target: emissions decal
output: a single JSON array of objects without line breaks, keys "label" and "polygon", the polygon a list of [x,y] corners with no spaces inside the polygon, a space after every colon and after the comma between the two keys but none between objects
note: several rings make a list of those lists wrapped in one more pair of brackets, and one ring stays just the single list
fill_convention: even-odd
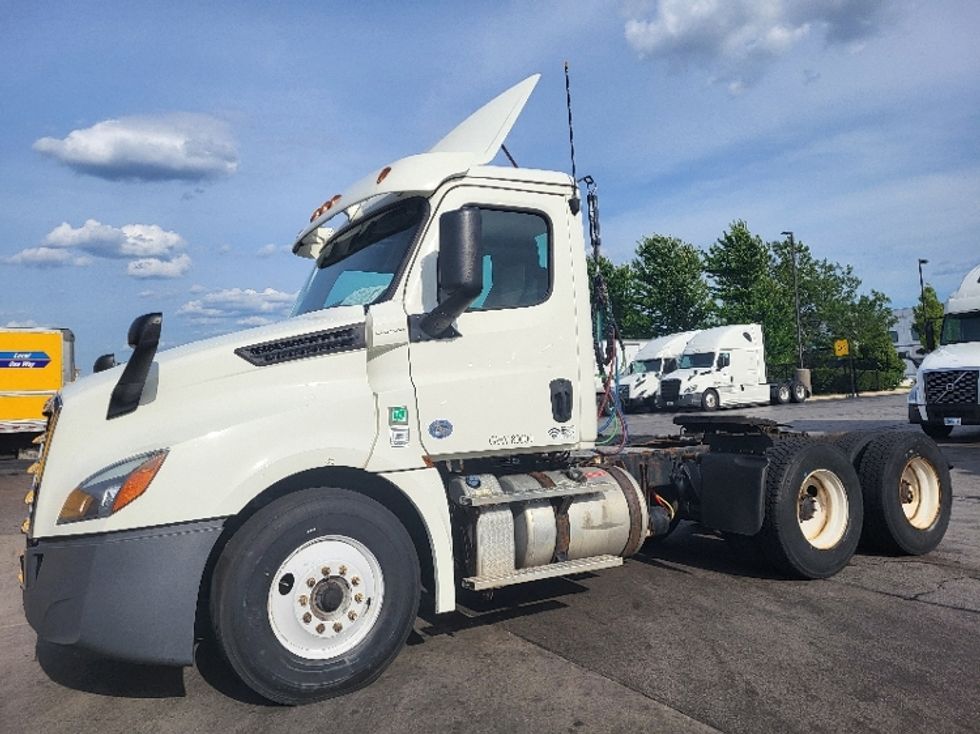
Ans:
[{"label": "emissions decal", "polygon": [[43,351],[37,352],[0,352],[0,368],[19,368],[23,369],[42,368],[46,367],[51,361],[49,355]]}]

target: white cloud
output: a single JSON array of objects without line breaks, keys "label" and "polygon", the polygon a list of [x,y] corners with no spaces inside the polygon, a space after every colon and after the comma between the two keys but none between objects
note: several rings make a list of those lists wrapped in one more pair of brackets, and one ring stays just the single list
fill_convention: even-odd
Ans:
[{"label": "white cloud", "polygon": [[48,137],[41,138],[32,145],[36,151],[54,158],[77,171],[110,180],[179,180],[198,181],[232,174],[236,171],[238,154],[227,124],[206,115],[181,113],[161,116],[136,116],[105,120],[87,128],[72,131],[63,139]]},{"label": "white cloud", "polygon": [[882,0],[829,0],[817,3],[805,0],[659,0],[650,18],[632,17],[625,23],[625,37],[630,46],[643,58],[659,58],[679,67],[692,63],[709,69],[713,81],[723,83],[732,94],[738,95],[759,78],[773,61],[784,56],[808,36],[821,36],[827,44],[842,44],[855,51],[859,50],[866,39],[878,33],[892,11]]},{"label": "white cloud", "polygon": [[240,325],[253,326],[269,323],[287,316],[296,298],[296,293],[287,293],[270,288],[261,290],[233,288],[207,292],[199,298],[187,302],[179,308],[178,313],[189,318],[195,323],[214,323],[224,320],[233,320]]},{"label": "white cloud", "polygon": [[99,257],[116,258],[153,257],[159,258],[172,255],[175,250],[184,248],[186,244],[183,238],[175,232],[166,230],[157,225],[131,224],[116,228],[89,218],[81,227],[73,228],[66,221],[54,229],[45,237],[45,244],[55,247],[77,248]]},{"label": "white cloud", "polygon": [[104,259],[128,259],[127,274],[136,278],[175,278],[184,275],[191,266],[191,258],[186,254],[177,252],[186,246],[185,240],[177,233],[152,224],[129,224],[118,228],[90,219],[76,229],[65,221],[47,234],[41,246],[25,249],[0,261],[9,264],[36,267],[84,266],[93,263],[92,256]]},{"label": "white cloud", "polygon": [[39,268],[50,268],[70,266],[79,267],[87,266],[92,262],[91,258],[79,255],[69,250],[44,246],[32,248],[27,248],[9,257],[0,258],[0,261],[8,264]]},{"label": "white cloud", "polygon": [[290,246],[286,245],[277,245],[272,243],[262,246],[257,250],[256,255],[261,258],[268,258],[283,253],[291,253],[292,251]]},{"label": "white cloud", "polygon": [[35,328],[39,326],[37,322],[33,320],[17,321],[19,320],[13,320],[6,322],[4,328]]},{"label": "white cloud", "polygon": [[186,274],[191,265],[191,259],[186,253],[177,256],[170,260],[163,260],[156,258],[143,258],[132,261],[127,265],[127,274],[132,277],[140,279],[169,279],[181,277]]}]

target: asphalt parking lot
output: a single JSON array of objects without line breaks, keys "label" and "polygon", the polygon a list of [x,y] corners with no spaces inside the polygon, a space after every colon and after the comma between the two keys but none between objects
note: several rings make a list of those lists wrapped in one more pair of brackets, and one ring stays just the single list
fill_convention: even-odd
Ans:
[{"label": "asphalt parking lot", "polygon": [[[688,524],[615,570],[500,591],[490,599],[466,597],[464,610],[438,618],[423,612],[404,652],[374,685],[346,697],[295,710],[264,704],[237,682],[208,645],[199,649],[197,667],[185,669],[132,666],[38,643],[23,616],[15,575],[27,479],[23,462],[0,462],[0,676],[4,682],[0,705],[0,730],[45,732],[245,732],[249,731],[492,732],[880,731],[977,732],[980,719],[980,429],[960,429],[940,445],[953,465],[954,502],[949,532],[937,551],[919,558],[860,555],[836,578],[815,582],[789,581],[733,554],[721,538]],[[907,430],[904,395],[750,409],[741,413],[762,415],[811,432],[880,428]],[[633,433],[652,434],[673,430],[669,415],[630,416]]]}]

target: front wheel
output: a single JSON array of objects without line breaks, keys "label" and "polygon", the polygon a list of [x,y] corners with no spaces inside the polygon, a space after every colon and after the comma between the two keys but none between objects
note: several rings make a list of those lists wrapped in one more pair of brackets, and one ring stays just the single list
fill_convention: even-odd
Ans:
[{"label": "front wheel", "polygon": [[702,394],[701,405],[702,410],[707,411],[714,411],[718,409],[719,405],[719,394],[713,389],[708,389]]},{"label": "front wheel", "polygon": [[791,389],[791,400],[795,403],[804,403],[808,397],[808,392],[806,386],[798,382],[793,382]]},{"label": "front wheel", "polygon": [[843,568],[849,561],[856,549],[860,538],[863,516],[861,488],[856,471],[841,450],[831,444],[805,441],[783,440],[767,451],[769,465],[766,475],[766,511],[762,530],[757,537],[762,551],[771,563],[788,574],[809,579],[830,577]]},{"label": "front wheel", "polygon": [[382,505],[360,494],[337,488],[308,489],[283,497],[257,512],[230,539],[216,565],[211,586],[211,615],[218,643],[233,669],[247,686],[271,701],[288,705],[302,704],[350,692],[373,681],[393,661],[410,632],[416,616],[420,593],[419,565],[413,543],[399,520]]}]

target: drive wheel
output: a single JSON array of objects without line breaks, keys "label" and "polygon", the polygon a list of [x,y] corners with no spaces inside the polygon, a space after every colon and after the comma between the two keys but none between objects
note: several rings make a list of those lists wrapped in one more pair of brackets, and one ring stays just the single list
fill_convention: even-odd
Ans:
[{"label": "drive wheel", "polygon": [[719,394],[713,389],[708,389],[702,394],[701,405],[702,410],[707,411],[714,411],[718,409],[719,405]]},{"label": "drive wheel", "polygon": [[920,423],[921,427],[924,433],[934,440],[941,440],[949,437],[952,433],[953,427],[942,424],[934,423]]},{"label": "drive wheel", "polygon": [[373,681],[395,658],[410,632],[416,616],[420,592],[419,566],[413,542],[399,520],[386,508],[367,497],[341,488],[309,489],[283,497],[257,512],[232,536],[216,565],[211,587],[211,615],[219,647],[244,683],[268,700],[291,705],[306,703],[350,692]]},{"label": "drive wheel", "polygon": [[885,551],[921,555],[934,549],[943,538],[950,519],[952,495],[948,463],[934,441],[917,433],[899,432],[878,436],[868,447],[859,467],[865,506],[864,529],[865,540],[871,545]]},{"label": "drive wheel", "polygon": [[761,548],[769,561],[782,571],[795,576],[812,579],[832,576],[847,564],[855,551],[860,537],[863,513],[860,484],[856,473],[845,455],[836,446],[818,442],[786,440],[779,442],[768,451],[769,465],[766,475],[766,511],[763,527],[758,537]]},{"label": "drive wheel", "polygon": [[795,403],[804,403],[808,397],[808,394],[806,386],[798,382],[793,382],[791,388],[791,400]]},{"label": "drive wheel", "polygon": [[841,449],[848,458],[855,470],[859,470],[861,460],[869,444],[883,434],[881,432],[871,431],[853,431],[839,436],[833,442],[837,447]]},{"label": "drive wheel", "polygon": [[784,405],[790,403],[792,399],[792,393],[791,386],[787,383],[780,383],[775,390],[775,402],[780,405]]}]

